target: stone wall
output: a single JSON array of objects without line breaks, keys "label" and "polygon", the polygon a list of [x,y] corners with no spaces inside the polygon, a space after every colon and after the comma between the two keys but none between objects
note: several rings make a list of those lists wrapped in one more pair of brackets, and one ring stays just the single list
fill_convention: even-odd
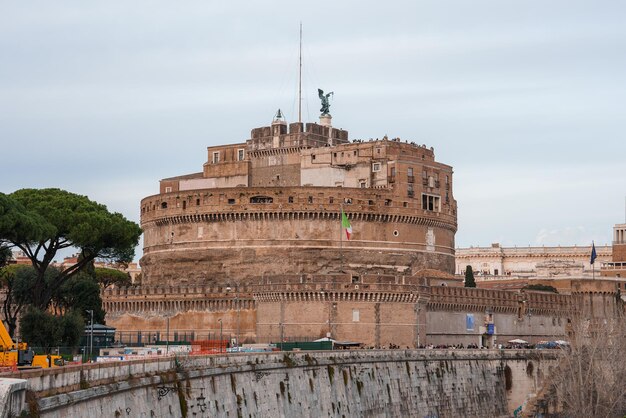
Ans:
[{"label": "stone wall", "polygon": [[558,352],[471,350],[442,351],[436,350],[360,350],[347,351],[187,357],[90,365],[53,370],[24,371],[15,376],[27,380],[31,390],[38,394],[40,417],[67,417],[98,416],[105,417],[138,416],[180,417],[241,416],[260,417],[264,416],[339,417],[356,416],[463,417],[508,417],[537,393],[558,357]]},{"label": "stone wall", "polygon": [[[181,277],[193,280],[202,279],[208,284],[221,284],[226,280],[239,281],[262,274],[325,273],[340,270],[343,266],[362,272],[407,273],[420,269],[435,269],[452,273],[454,268],[454,234],[456,230],[456,216],[451,214],[420,210],[421,203],[394,201],[390,190],[299,187],[295,188],[232,188],[206,193],[199,191],[165,194],[144,199],[142,203],[142,226],[144,230],[144,256],[141,261],[143,282],[147,284],[178,284]],[[339,215],[343,207],[352,224],[353,234],[349,241],[341,236]],[[290,255],[276,262],[281,253]]]},{"label": "stone wall", "polygon": [[[600,280],[577,282],[574,294],[566,295],[541,292],[516,292],[486,289],[427,285],[429,279],[403,276],[337,274],[327,275],[269,276],[245,286],[231,288],[196,285],[173,287],[146,286],[122,289],[110,289],[103,293],[104,308],[107,313],[107,324],[117,327],[119,331],[164,335],[169,317],[170,332],[187,333],[195,332],[195,339],[203,339],[198,335],[216,334],[220,328],[218,319],[222,319],[223,332],[230,337],[238,333],[244,342],[269,342],[317,339],[329,335],[338,341],[355,341],[371,347],[387,347],[391,344],[412,348],[429,344],[472,344],[493,347],[519,337],[533,343],[543,340],[567,339],[569,322],[578,315],[608,318],[616,317],[623,309],[614,283]],[[488,333],[486,328],[489,323],[494,325],[493,335]]]}]

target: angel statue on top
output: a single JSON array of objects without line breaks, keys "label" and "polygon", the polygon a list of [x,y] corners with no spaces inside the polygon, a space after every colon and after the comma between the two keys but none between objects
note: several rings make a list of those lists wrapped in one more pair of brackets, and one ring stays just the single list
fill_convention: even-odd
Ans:
[{"label": "angel statue on top", "polygon": [[329,115],[329,108],[330,106],[329,101],[329,97],[334,94],[333,92],[327,93],[329,94],[324,94],[324,91],[318,88],[318,93],[319,97],[321,100],[321,106],[322,106],[320,110],[322,115]]}]

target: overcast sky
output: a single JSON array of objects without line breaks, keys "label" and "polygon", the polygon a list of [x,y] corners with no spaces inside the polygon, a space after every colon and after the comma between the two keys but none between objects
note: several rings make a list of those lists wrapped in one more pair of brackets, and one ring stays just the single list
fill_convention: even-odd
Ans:
[{"label": "overcast sky", "polygon": [[505,1],[396,1],[274,2],[202,1],[12,2],[0,0],[0,140],[2,156],[0,191],[7,193],[23,187],[57,187],[85,195],[139,222],[139,199],[158,192],[158,179],[202,170],[207,146],[245,141],[252,128],[269,124],[276,110],[281,107],[290,123],[297,118],[297,74],[299,21],[304,25],[304,121],[316,121],[319,113],[318,87],[336,93],[331,102],[333,125],[348,130],[351,138],[397,137],[434,147],[437,160],[455,167],[454,195],[458,203],[457,246],[488,245],[495,241],[507,246],[610,244],[613,224],[625,221],[626,171],[626,4],[622,1]]}]

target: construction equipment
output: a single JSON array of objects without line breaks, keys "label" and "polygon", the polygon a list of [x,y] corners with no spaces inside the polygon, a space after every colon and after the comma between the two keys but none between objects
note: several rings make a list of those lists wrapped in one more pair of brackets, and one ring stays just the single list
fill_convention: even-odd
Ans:
[{"label": "construction equipment", "polygon": [[19,369],[30,368],[47,368],[59,365],[62,361],[60,355],[35,355],[34,351],[28,347],[27,343],[22,342],[15,344],[6,329],[3,322],[0,320],[0,367],[15,367]]}]

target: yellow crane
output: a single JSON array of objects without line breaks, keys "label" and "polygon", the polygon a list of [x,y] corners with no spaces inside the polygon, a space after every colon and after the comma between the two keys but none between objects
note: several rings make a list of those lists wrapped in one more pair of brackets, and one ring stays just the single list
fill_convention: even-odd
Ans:
[{"label": "yellow crane", "polygon": [[35,368],[46,368],[56,366],[61,360],[61,356],[55,355],[35,355],[33,350],[28,347],[27,343],[23,342],[15,344],[6,329],[3,322],[0,320],[0,367]]}]

